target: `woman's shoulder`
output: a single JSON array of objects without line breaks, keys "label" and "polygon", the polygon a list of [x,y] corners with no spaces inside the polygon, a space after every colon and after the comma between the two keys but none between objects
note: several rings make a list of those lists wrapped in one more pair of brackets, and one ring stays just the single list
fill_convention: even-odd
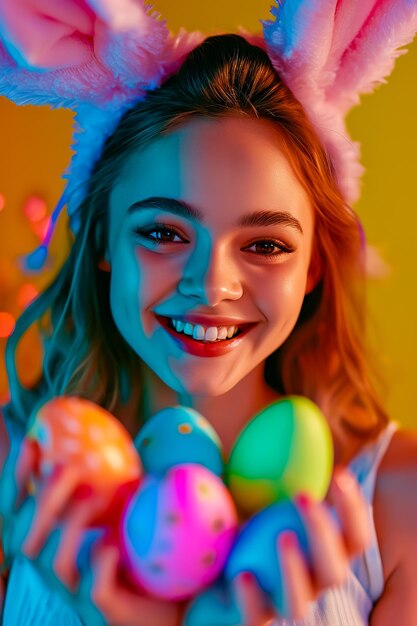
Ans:
[{"label": "woman's shoulder", "polygon": [[374,516],[384,570],[385,581],[399,568],[406,569],[412,568],[416,576],[417,574],[417,431],[407,430],[399,428],[393,435],[389,446],[381,462],[376,479],[374,502]]},{"label": "woman's shoulder", "polygon": [[417,432],[399,429],[393,435],[388,448],[382,460],[377,473],[374,497],[374,518],[384,577],[384,592],[374,607],[369,622],[371,626],[390,626],[395,623],[404,624],[417,624],[417,596],[415,592],[415,582],[417,575]]}]

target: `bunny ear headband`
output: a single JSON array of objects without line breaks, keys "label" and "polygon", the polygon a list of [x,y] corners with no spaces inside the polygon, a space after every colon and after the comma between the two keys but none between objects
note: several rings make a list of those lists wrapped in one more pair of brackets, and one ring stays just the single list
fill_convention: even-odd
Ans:
[{"label": "bunny ear headband", "polygon": [[[45,261],[54,223],[66,203],[72,231],[78,230],[78,209],[86,194],[89,176],[101,153],[105,141],[115,129],[123,113],[178,70],[188,53],[206,38],[198,31],[188,33],[183,27],[175,37],[170,33],[164,19],[142,0],[0,0],[0,93],[16,103],[68,108],[75,111],[74,154],[64,176],[67,180],[65,190],[52,215],[51,225],[40,247],[27,258],[30,269],[40,268]],[[359,161],[359,145],[350,139],[344,122],[348,111],[359,102],[360,95],[371,91],[391,73],[396,57],[406,52],[398,48],[411,42],[417,30],[417,0],[276,0],[270,11],[274,19],[262,21],[264,36],[252,34],[239,26],[238,33],[248,41],[265,49],[282,79],[302,104],[334,165],[339,187],[347,202],[352,203],[358,198],[360,177],[364,170]]]}]

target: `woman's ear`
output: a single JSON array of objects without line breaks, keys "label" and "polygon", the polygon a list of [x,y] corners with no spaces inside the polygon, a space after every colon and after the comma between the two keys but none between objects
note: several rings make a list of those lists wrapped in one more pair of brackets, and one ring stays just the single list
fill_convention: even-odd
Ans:
[{"label": "woman's ear", "polygon": [[98,269],[99,269],[102,271],[109,272],[111,271],[111,267],[109,262],[107,261],[105,257],[102,257],[97,264]]},{"label": "woman's ear", "polygon": [[320,280],[322,276],[322,265],[321,260],[318,254],[313,252],[310,262],[310,265],[308,271],[306,285],[305,294],[310,293],[316,286]]},{"label": "woman's ear", "polygon": [[103,252],[104,248],[106,247],[106,243],[104,235],[104,230],[103,223],[99,222],[96,226],[95,231],[95,244],[99,259],[97,263],[97,267],[102,271],[109,272],[111,271],[111,266],[108,260],[109,256],[107,249]]}]

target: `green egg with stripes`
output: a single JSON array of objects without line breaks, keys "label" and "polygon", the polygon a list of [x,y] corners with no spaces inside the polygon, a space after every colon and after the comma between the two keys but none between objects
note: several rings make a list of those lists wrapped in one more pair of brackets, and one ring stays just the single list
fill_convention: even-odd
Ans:
[{"label": "green egg with stripes", "polygon": [[293,395],[285,397],[270,404],[252,418],[241,432],[232,449],[226,467],[225,481],[240,512],[244,515],[252,515],[273,503],[294,498],[298,493],[305,493],[317,500],[322,500],[326,494],[331,480],[334,454],[332,436],[327,420],[317,405],[306,397]]}]

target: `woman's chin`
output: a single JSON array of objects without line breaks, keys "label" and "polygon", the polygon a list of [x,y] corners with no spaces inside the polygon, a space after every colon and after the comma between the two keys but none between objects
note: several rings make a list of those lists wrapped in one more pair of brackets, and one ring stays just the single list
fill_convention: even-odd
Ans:
[{"label": "woman's chin", "polygon": [[183,378],[182,377],[183,387],[175,389],[179,396],[183,395],[184,396],[190,395],[195,399],[199,399],[203,400],[224,395],[236,385],[238,381],[232,381],[228,385],[223,381],[218,384],[208,382],[206,379],[201,381],[188,381]]}]

